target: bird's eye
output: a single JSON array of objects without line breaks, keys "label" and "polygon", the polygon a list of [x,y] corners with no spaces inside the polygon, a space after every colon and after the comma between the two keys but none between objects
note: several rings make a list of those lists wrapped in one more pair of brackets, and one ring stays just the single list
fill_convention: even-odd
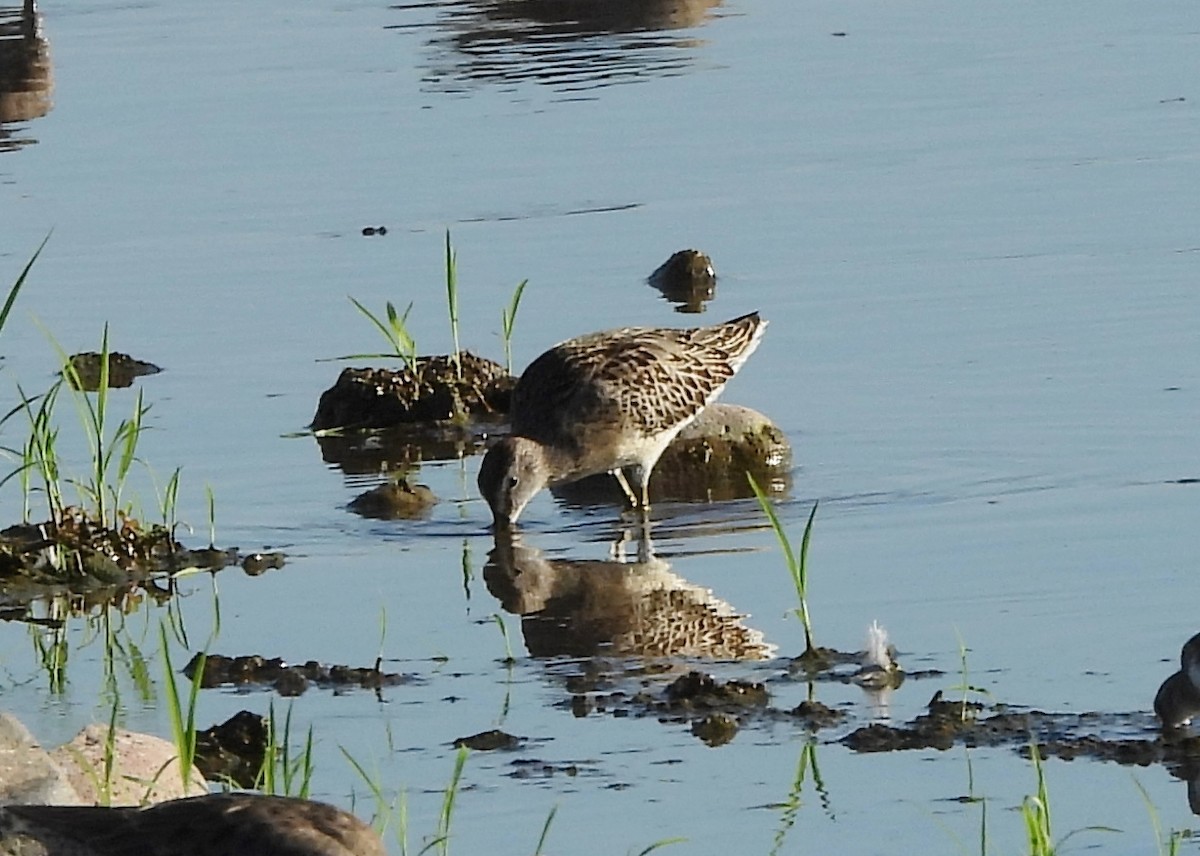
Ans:
[{"label": "bird's eye", "polygon": [[518,477],[514,476],[509,476],[507,483],[510,490],[516,487],[519,483]]}]

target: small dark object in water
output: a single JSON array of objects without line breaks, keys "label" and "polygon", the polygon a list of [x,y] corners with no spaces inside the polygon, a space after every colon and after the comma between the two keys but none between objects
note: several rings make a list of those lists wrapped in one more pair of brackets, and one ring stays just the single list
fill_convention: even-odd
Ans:
[{"label": "small dark object in water", "polygon": [[493,729],[470,736],[458,738],[453,742],[453,746],[457,748],[465,747],[475,751],[510,750],[518,748],[520,744],[520,738],[499,730]]},{"label": "small dark object in water", "polygon": [[[163,370],[153,363],[135,359],[127,354],[119,352],[109,352],[108,357],[108,376],[107,380],[109,388],[129,388],[137,377],[159,373]],[[101,354],[94,352],[84,352],[68,357],[70,370],[65,369],[62,373],[73,387],[88,391],[97,391],[101,381]]]},{"label": "small dark object in water", "polygon": [[370,226],[362,228],[362,233],[364,236],[383,235],[387,235],[387,230],[385,226],[371,227]]},{"label": "small dark object in water", "polygon": [[662,292],[665,299],[676,304],[676,311],[695,314],[704,311],[705,303],[715,298],[716,276],[710,257],[694,249],[685,249],[675,253],[648,277],[648,283]]},{"label": "small dark object in water", "polygon": [[229,684],[240,685],[270,685],[282,695],[295,696],[304,692],[309,682],[339,690],[348,687],[375,689],[406,683],[407,678],[401,674],[381,672],[378,662],[374,668],[339,666],[326,667],[315,661],[309,661],[301,665],[289,665],[280,658],[267,658],[257,655],[234,657],[212,654],[204,658],[203,673],[196,675],[201,655],[197,654],[183,669],[184,675],[194,682],[198,679],[203,689]]},{"label": "small dark object in water", "polygon": [[232,780],[238,787],[253,788],[261,771],[268,740],[267,718],[243,709],[226,721],[196,733],[196,766],[208,780]]},{"label": "small dark object in water", "polygon": [[349,504],[349,509],[364,517],[387,520],[398,519],[414,519],[428,516],[433,505],[439,500],[426,485],[409,485],[406,479],[401,478],[386,482],[354,498]]},{"label": "small dark object in water", "polygon": [[285,555],[281,552],[270,552],[268,553],[253,553],[244,557],[241,564],[245,573],[250,576],[259,576],[271,569],[279,569],[285,566]]}]

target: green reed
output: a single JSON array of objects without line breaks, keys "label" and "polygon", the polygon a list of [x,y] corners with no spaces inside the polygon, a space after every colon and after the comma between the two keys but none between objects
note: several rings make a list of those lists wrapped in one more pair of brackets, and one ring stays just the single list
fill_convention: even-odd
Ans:
[{"label": "green reed", "polygon": [[462,367],[460,354],[459,333],[459,310],[457,274],[457,255],[452,246],[450,233],[447,228],[445,235],[445,263],[447,299],[452,338],[452,359],[455,365],[458,380],[462,381]]},{"label": "green reed", "polygon": [[388,301],[385,306],[385,316],[382,320],[353,297],[348,298],[361,314],[373,323],[391,347],[391,353],[363,354],[344,355],[337,360],[384,358],[400,358],[411,371],[416,372],[417,348],[415,339],[408,330],[407,322],[413,306],[411,301],[402,314],[398,313],[393,303]]},{"label": "green reed", "polygon": [[3,305],[0,309],[0,331],[3,329],[17,298],[34,264],[42,252],[50,238],[50,233],[48,233],[23,269],[10,289]]},{"label": "green reed", "polygon": [[808,576],[807,567],[807,559],[818,502],[814,503],[805,527],[798,557],[795,552],[780,520],[768,498],[751,474],[747,472],[747,479],[783,550],[788,568],[798,596],[799,606],[792,611],[801,621],[804,628],[806,648],[807,653],[815,650],[811,620],[808,608],[807,595]]},{"label": "green reed", "polygon": [[196,755],[197,733],[195,716],[198,697],[207,656],[202,651],[197,660],[185,706],[181,699],[175,673],[170,657],[166,625],[160,621],[159,627],[160,643],[164,664],[164,675],[166,686],[166,700],[173,738],[177,752],[178,769],[185,794],[190,791],[192,784],[192,771]]},{"label": "green reed", "polygon": [[1178,830],[1171,830],[1164,844],[1162,827],[1159,814],[1147,791],[1135,775],[1133,780],[1146,807],[1151,820],[1156,846],[1159,856],[1178,856],[1185,833]]},{"label": "green reed", "polygon": [[1029,850],[1029,856],[1058,856],[1065,842],[1078,833],[1088,831],[1119,832],[1115,828],[1099,825],[1093,825],[1072,831],[1056,842],[1053,837],[1052,831],[1050,798],[1045,773],[1043,761],[1035,739],[1031,739],[1029,753],[1036,774],[1037,788],[1035,795],[1025,795],[1020,808],[1026,831]]},{"label": "green reed", "polygon": [[256,779],[255,788],[267,794],[293,796],[307,799],[310,794],[312,778],[315,770],[313,731],[310,723],[305,741],[294,754],[291,745],[292,704],[289,704],[281,732],[272,702],[269,706],[267,743],[261,768]]},{"label": "green reed", "polygon": [[506,372],[511,375],[513,374],[512,351],[512,342],[516,316],[525,287],[529,283],[527,278],[518,284],[513,294],[508,307],[502,310],[502,329],[504,344]]}]

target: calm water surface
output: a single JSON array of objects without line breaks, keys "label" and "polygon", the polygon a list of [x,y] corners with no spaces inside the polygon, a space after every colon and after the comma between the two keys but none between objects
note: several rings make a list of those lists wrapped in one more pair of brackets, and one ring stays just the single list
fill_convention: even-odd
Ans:
[{"label": "calm water surface", "polygon": [[[218,575],[221,630],[211,650],[365,665],[381,653],[416,681],[376,696],[309,690],[292,714],[318,738],[317,795],[370,814],[369,801],[339,746],[409,799],[413,840],[433,832],[457,737],[497,726],[528,739],[519,753],[472,755],[454,825],[454,851],[533,852],[545,815],[557,805],[548,851],[621,854],[676,835],[680,852],[954,853],[979,847],[979,807],[954,801],[969,791],[964,750],[864,757],[831,741],[877,714],[855,687],[819,684],[819,699],[855,712],[848,729],[818,734],[824,797],[806,780],[795,813],[785,812],[807,733],[785,724],[751,726],[723,749],[707,749],[678,724],[569,714],[564,683],[579,662],[527,656],[516,616],[505,619],[519,662],[509,670],[493,616],[503,609],[484,581],[487,509],[474,493],[477,459],[423,464],[418,477],[444,499],[428,521],[363,521],[344,507],[370,480],[327,465],[303,429],[341,365],[317,360],[379,347],[345,295],[375,306],[414,303],[411,324],[422,352],[449,350],[441,273],[443,229],[453,230],[463,294],[462,341],[477,352],[501,359],[500,312],[517,282],[529,278],[513,350],[518,367],[569,335],[624,324],[688,324],[644,280],[672,251],[692,245],[712,254],[720,279],[707,321],[758,309],[772,322],[764,343],[724,398],[769,412],[794,443],[796,472],[780,511],[797,538],[813,499],[822,500],[811,554],[817,641],[854,650],[873,618],[889,627],[907,669],[944,669],[946,678],[907,682],[890,700],[893,720],[911,719],[936,691],[960,683],[959,637],[969,647],[970,680],[1003,701],[1056,711],[1144,711],[1195,625],[1198,486],[1173,482],[1200,476],[1195,434],[1200,410],[1200,208],[1200,30],[1191,4],[994,5],[695,2],[560,4],[515,0],[405,4],[59,3],[44,6],[53,109],[0,124],[0,282],[10,283],[45,234],[54,233],[3,336],[0,397],[45,388],[56,364],[44,327],[68,350],[96,349],[107,321],[114,346],[167,368],[141,384],[154,409],[141,454],[161,478],[183,467],[183,514],[207,540],[205,484],[215,492],[218,543],[287,551],[289,566],[261,577]],[[785,657],[803,647],[783,560],[751,501],[662,507],[656,546],[675,576],[727,603]],[[1048,762],[1057,834],[1098,823],[1124,830],[1072,839],[1093,853],[1157,853],[1135,774],[1170,828],[1190,827],[1184,788],[1164,770]],[[51,694],[24,625],[1,626],[5,701],[49,744],[107,716],[99,642],[84,623],[73,629],[68,688]],[[557,561],[607,560],[616,510],[568,508],[543,495],[525,512],[525,543]],[[989,837],[998,853],[1020,849],[1019,801],[1036,786],[1030,765],[1008,749],[972,753],[975,793],[989,796]],[[268,693],[204,692],[200,722],[268,708]],[[804,698],[778,661],[701,668],[771,680],[780,707]],[[162,700],[140,698],[123,677],[126,725],[168,735]],[[212,588],[202,579],[181,602],[196,648],[212,627]],[[128,633],[156,652],[158,609],[130,617]],[[524,777],[513,763],[533,758],[561,771]],[[21,515],[12,482],[0,494],[5,521]]]}]

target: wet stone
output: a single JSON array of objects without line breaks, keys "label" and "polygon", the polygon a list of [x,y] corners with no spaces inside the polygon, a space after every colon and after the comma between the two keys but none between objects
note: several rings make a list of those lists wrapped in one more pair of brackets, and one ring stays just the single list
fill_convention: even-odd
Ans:
[{"label": "wet stone", "polygon": [[[129,388],[136,378],[162,372],[160,367],[152,363],[136,359],[127,354],[112,351],[108,355],[108,388]],[[84,352],[68,357],[70,370],[64,369],[63,374],[72,386],[87,391],[98,391],[101,382],[102,354],[94,352]]]},{"label": "wet stone", "polygon": [[196,766],[207,779],[214,781],[231,781],[241,788],[254,788],[265,757],[268,740],[268,725],[265,717],[243,710],[223,722],[196,733]]},{"label": "wet stone", "polygon": [[695,249],[685,249],[674,253],[647,278],[648,283],[660,291],[665,299],[675,304],[678,312],[693,314],[703,312],[706,303],[715,298],[716,276],[710,257]]},{"label": "wet stone", "polygon": [[286,558],[282,552],[270,552],[268,553],[254,553],[244,556],[241,563],[242,570],[249,576],[259,576],[271,569],[280,569],[284,567]]},{"label": "wet stone", "polygon": [[[249,685],[270,686],[284,696],[295,696],[304,693],[310,683],[337,690],[349,688],[378,689],[402,684],[409,680],[405,675],[381,672],[378,662],[374,668],[339,666],[326,667],[315,661],[309,661],[302,665],[289,665],[280,658],[268,659],[258,655],[230,657],[217,654],[203,655],[197,654],[183,669],[184,675],[194,682],[198,679],[202,688],[211,688],[224,685]],[[203,672],[197,674],[203,656]]]},{"label": "wet stone", "polygon": [[410,485],[406,479],[400,478],[378,486],[354,498],[348,505],[349,509],[363,517],[386,520],[401,519],[415,519],[427,517],[438,500],[431,490],[425,485]]},{"label": "wet stone", "polygon": [[509,399],[515,380],[497,363],[462,350],[459,355],[461,363],[461,379],[455,361],[449,356],[418,357],[413,366],[398,370],[374,368],[348,368],[343,370],[335,385],[322,394],[311,428],[319,432],[335,428],[356,429],[380,429],[406,423],[432,423],[444,421],[457,421],[507,412]]},{"label": "wet stone", "polygon": [[465,747],[475,751],[513,750],[519,748],[522,741],[519,737],[495,729],[455,739],[452,745],[457,748]]}]

